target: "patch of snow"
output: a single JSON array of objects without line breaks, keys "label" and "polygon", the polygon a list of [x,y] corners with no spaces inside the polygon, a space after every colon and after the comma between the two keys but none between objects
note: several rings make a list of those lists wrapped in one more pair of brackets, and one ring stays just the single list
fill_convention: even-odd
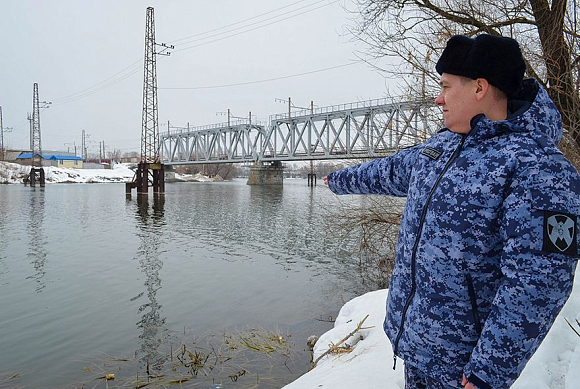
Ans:
[{"label": "patch of snow", "polygon": [[219,176],[211,177],[210,177],[203,175],[200,173],[192,174],[194,175],[188,174],[181,174],[175,173],[173,178],[172,176],[172,180],[176,181],[191,182],[220,182],[224,180]]},{"label": "patch of snow", "polygon": [[380,388],[404,388],[403,364],[401,360],[398,361],[396,370],[392,370],[393,356],[391,345],[383,330],[383,323],[385,315],[385,304],[388,290],[384,289],[368,293],[351,300],[344,305],[336,319],[334,328],[322,335],[318,340],[315,346],[313,359],[315,360],[333,345],[337,343],[354,330],[367,314],[370,315],[363,324],[363,329],[352,338],[347,341],[354,349],[349,353],[337,355],[332,353],[322,358],[314,369],[283,388],[287,389],[319,388],[338,389],[363,388],[367,389]]},{"label": "patch of snow", "polygon": [[30,167],[23,166],[18,164],[6,162],[0,162],[0,184],[9,184],[22,183],[25,176],[28,176],[30,171]]},{"label": "patch of snow", "polygon": [[[334,328],[322,335],[314,347],[314,360],[356,328],[359,322],[369,315],[360,332],[348,341],[354,347],[350,353],[327,355],[320,360],[315,368],[284,387],[284,389],[330,388],[335,389],[366,388],[364,389],[404,389],[404,364],[398,359],[396,371],[392,369],[393,359],[392,347],[383,330],[383,322],[385,315],[385,304],[388,291],[386,289],[371,292],[347,302],[342,308],[336,320]],[[576,271],[574,287],[570,298],[560,313],[545,340],[530,360],[512,389],[574,389],[579,387],[580,377],[580,338],[568,325],[565,318],[575,325],[575,320],[580,318],[580,266]],[[575,328],[580,332],[580,327]]]},{"label": "patch of snow", "polygon": [[[115,164],[113,169],[87,169],[59,168],[51,166],[44,166],[45,178],[47,184],[58,183],[91,183],[130,182],[134,180],[136,165],[129,163]],[[29,175],[31,167],[7,162],[0,162],[0,184],[23,184]],[[224,180],[218,176],[210,178],[199,173],[195,175],[181,175],[175,174],[175,178],[168,181],[215,182]]]}]

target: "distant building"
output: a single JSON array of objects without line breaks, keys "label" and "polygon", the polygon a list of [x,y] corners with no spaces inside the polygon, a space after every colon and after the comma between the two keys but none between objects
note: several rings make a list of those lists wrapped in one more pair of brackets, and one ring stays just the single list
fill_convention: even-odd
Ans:
[{"label": "distant building", "polygon": [[51,155],[47,160],[51,161],[51,165],[62,168],[74,168],[83,169],[83,159],[77,156],[55,155]]},{"label": "distant building", "polygon": [[[42,166],[53,166],[63,168],[74,168],[83,169],[83,158],[74,155],[50,154],[42,152]],[[27,153],[23,152],[16,158],[16,162],[24,165],[28,165],[32,164],[33,153]]]}]

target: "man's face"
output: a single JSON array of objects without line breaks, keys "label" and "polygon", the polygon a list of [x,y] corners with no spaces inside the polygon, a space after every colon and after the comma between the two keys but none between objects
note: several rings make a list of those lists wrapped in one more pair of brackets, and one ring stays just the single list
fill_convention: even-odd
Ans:
[{"label": "man's face", "polygon": [[440,79],[441,92],[435,100],[435,104],[442,107],[445,126],[452,131],[457,133],[466,134],[471,130],[470,122],[473,117],[482,112],[478,112],[478,102],[475,97],[477,89],[477,81],[454,75],[443,73]]}]

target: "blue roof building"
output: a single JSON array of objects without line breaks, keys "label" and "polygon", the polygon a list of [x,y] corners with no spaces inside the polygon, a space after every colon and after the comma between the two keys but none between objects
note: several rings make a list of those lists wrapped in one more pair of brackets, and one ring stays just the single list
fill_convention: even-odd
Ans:
[{"label": "blue roof building", "polygon": [[[43,152],[42,156],[43,162],[43,166],[53,166],[67,168],[83,168],[83,159],[80,157],[72,155],[66,155],[44,154]],[[16,159],[23,162],[25,161],[32,160],[33,153],[22,153]]]}]

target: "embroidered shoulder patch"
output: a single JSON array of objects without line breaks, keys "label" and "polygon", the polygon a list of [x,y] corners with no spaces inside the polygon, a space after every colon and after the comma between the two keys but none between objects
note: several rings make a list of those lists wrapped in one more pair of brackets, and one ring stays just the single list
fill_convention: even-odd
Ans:
[{"label": "embroidered shoulder patch", "polygon": [[577,219],[575,215],[563,213],[559,213],[548,211],[544,211],[544,225],[543,248],[544,251],[574,255],[578,255],[577,240]]},{"label": "embroidered shoulder patch", "polygon": [[441,156],[442,152],[436,149],[429,147],[425,147],[422,152],[421,154],[424,155],[433,160],[436,160]]}]

